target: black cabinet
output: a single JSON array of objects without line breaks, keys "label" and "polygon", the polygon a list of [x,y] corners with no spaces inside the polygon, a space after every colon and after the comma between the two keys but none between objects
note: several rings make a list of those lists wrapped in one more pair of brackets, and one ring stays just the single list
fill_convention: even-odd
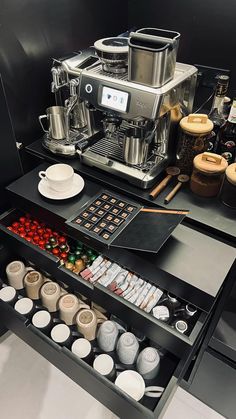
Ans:
[{"label": "black cabinet", "polygon": [[[38,331],[23,317],[17,314],[13,308],[1,301],[0,306],[1,324],[15,333],[120,417],[137,419],[150,418],[159,418],[191,362],[204,336],[215,309],[221,300],[222,294],[226,295],[232,287],[236,269],[235,262],[235,249],[201,233],[181,225],[163,247],[156,257],[151,258],[144,253],[139,253],[123,250],[109,250],[105,253],[107,257],[141,276],[148,281],[164,290],[172,293],[185,301],[198,307],[199,317],[189,336],[178,333],[174,328],[160,321],[98,284],[93,285],[61,266],[59,259],[18,236],[7,228],[13,220],[17,219],[22,211],[28,211],[65,233],[68,233],[65,221],[96,193],[101,190],[101,186],[91,181],[87,181],[85,191],[78,197],[68,201],[55,204],[41,197],[37,190],[37,172],[43,169],[40,166],[10,185],[8,189],[13,205],[20,209],[11,209],[0,217],[0,241],[4,246],[5,252],[1,261],[2,268],[7,263],[10,257],[21,257],[42,270],[46,274],[67,285],[71,290],[76,291],[102,306],[110,313],[115,315],[142,332],[152,341],[161,347],[166,354],[163,374],[165,378],[165,390],[160,400],[151,399],[142,403],[136,402],[121,391],[112,383],[97,374],[90,366],[79,360],[67,349],[58,346]],[[217,263],[221,254],[222,258],[220,268]]]}]

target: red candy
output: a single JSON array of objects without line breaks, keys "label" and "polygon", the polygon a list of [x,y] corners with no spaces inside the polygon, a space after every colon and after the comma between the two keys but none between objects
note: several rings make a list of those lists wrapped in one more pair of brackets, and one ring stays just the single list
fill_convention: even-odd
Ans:
[{"label": "red candy", "polygon": [[20,217],[19,220],[21,224],[24,224],[26,220],[26,218],[24,217]]},{"label": "red candy", "polygon": [[32,240],[32,238],[28,236],[23,237],[28,241],[31,242]]},{"label": "red candy", "polygon": [[40,236],[42,236],[44,233],[44,229],[42,228],[38,228],[38,230],[37,231]]},{"label": "red candy", "polygon": [[12,225],[13,229],[18,229],[20,227],[20,223],[18,222],[13,222]]},{"label": "red candy", "polygon": [[58,248],[53,248],[52,251],[53,254],[57,256],[59,255],[60,251]]},{"label": "red candy", "polygon": [[66,260],[68,256],[66,252],[63,252],[60,254],[60,258],[64,260]]},{"label": "red candy", "polygon": [[18,231],[21,235],[21,233],[25,233],[25,228],[21,226],[21,227],[18,228]]},{"label": "red candy", "polygon": [[38,235],[34,235],[33,238],[34,243],[37,244],[39,242],[40,238]]},{"label": "red candy", "polygon": [[34,232],[33,231],[29,231],[27,234],[29,238],[30,237],[33,238],[34,234]]},{"label": "red candy", "polygon": [[63,236],[59,237],[58,240],[59,244],[63,244],[66,243],[66,238]]}]

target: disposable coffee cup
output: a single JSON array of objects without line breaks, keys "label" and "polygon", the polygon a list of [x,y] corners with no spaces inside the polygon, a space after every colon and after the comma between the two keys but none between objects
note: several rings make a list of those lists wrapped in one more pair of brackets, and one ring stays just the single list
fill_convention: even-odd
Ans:
[{"label": "disposable coffee cup", "polygon": [[45,310],[40,310],[34,314],[32,318],[32,322],[33,326],[34,326],[43,333],[47,335],[49,335],[50,332],[52,328],[53,324],[52,318],[49,312]]},{"label": "disposable coffee cup", "polygon": [[102,354],[97,356],[93,363],[93,368],[99,373],[103,376],[110,380],[114,382],[116,378],[116,371],[114,361],[112,357],[110,355],[106,354]]},{"label": "disposable coffee cup", "polygon": [[47,185],[52,189],[58,192],[62,192],[67,190],[71,187],[73,182],[74,172],[73,168],[69,165],[68,164],[58,163],[60,164],[55,164],[48,167],[46,171],[40,171],[39,173],[39,177],[49,184]]},{"label": "disposable coffee cup", "polygon": [[17,312],[26,317],[29,319],[31,319],[36,311],[36,308],[33,301],[29,298],[27,297],[25,297],[20,299],[15,303],[14,308]]},{"label": "disposable coffee cup", "polygon": [[40,289],[44,282],[44,278],[42,274],[39,272],[34,270],[30,270],[25,276],[24,279],[24,283],[26,291],[26,295],[33,300],[38,300],[40,297]]},{"label": "disposable coffee cup", "polygon": [[5,286],[0,289],[0,299],[6,303],[11,304],[9,305],[14,306],[18,298],[17,293],[17,292],[14,287],[10,286]]},{"label": "disposable coffee cup", "polygon": [[58,309],[58,302],[61,295],[61,289],[59,285],[55,282],[50,281],[43,284],[40,290],[40,294],[42,302],[42,305],[46,307],[50,313],[55,313]]},{"label": "disposable coffee cup", "polygon": [[8,280],[9,285],[13,287],[17,290],[21,290],[24,288],[24,284],[23,280],[26,273],[26,268],[23,262],[21,261],[15,260],[17,261],[13,261],[7,265],[6,269],[6,273]]},{"label": "disposable coffee cup", "polygon": [[64,347],[70,348],[72,343],[73,338],[72,335],[70,328],[65,324],[58,324],[54,326],[53,327],[50,334],[51,338],[53,341],[61,346],[66,346]]},{"label": "disposable coffee cup", "polygon": [[69,326],[75,324],[75,316],[79,309],[83,307],[83,303],[80,304],[80,302],[78,298],[73,294],[65,294],[60,298],[58,303],[60,315],[61,320],[62,320]]},{"label": "disposable coffee cup", "polygon": [[71,349],[72,353],[76,355],[79,358],[88,363],[92,365],[94,358],[93,349],[91,344],[88,340],[83,338],[79,338],[74,341],[71,347]]}]

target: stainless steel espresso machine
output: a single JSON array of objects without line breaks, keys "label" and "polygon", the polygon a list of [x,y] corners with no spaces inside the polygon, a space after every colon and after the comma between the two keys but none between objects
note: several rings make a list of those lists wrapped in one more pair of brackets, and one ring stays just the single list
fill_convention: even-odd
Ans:
[{"label": "stainless steel espresso machine", "polygon": [[176,139],[176,128],[181,117],[192,111],[197,71],[195,67],[175,62],[180,35],[176,32],[166,31],[153,28],[146,28],[131,34],[127,37],[106,38],[95,42],[94,46],[78,54],[63,60],[54,60],[52,71],[53,80],[52,87],[58,101],[58,94],[64,87],[68,89],[69,97],[63,102],[68,126],[64,140],[55,140],[46,135],[43,141],[44,146],[52,152],[70,156],[78,155],[84,164],[95,167],[120,177],[133,184],[142,188],[151,187],[159,173],[175,160]]}]

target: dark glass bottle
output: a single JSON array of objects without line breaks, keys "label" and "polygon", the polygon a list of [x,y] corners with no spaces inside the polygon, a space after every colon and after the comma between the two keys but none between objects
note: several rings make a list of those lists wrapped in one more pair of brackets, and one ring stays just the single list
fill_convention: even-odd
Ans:
[{"label": "dark glass bottle", "polygon": [[229,77],[225,75],[220,75],[217,82],[215,94],[213,101],[211,110],[208,116],[209,119],[213,122],[214,126],[213,130],[215,134],[211,137],[208,150],[206,151],[216,152],[218,146],[219,138],[219,132],[221,127],[225,124],[224,109],[224,99],[226,95],[228,88],[229,81]]},{"label": "dark glass bottle", "polygon": [[219,138],[219,143],[217,152],[221,155],[227,160],[228,164],[234,163],[236,154],[236,91],[235,93],[228,119],[226,123],[222,128],[220,131]]}]

